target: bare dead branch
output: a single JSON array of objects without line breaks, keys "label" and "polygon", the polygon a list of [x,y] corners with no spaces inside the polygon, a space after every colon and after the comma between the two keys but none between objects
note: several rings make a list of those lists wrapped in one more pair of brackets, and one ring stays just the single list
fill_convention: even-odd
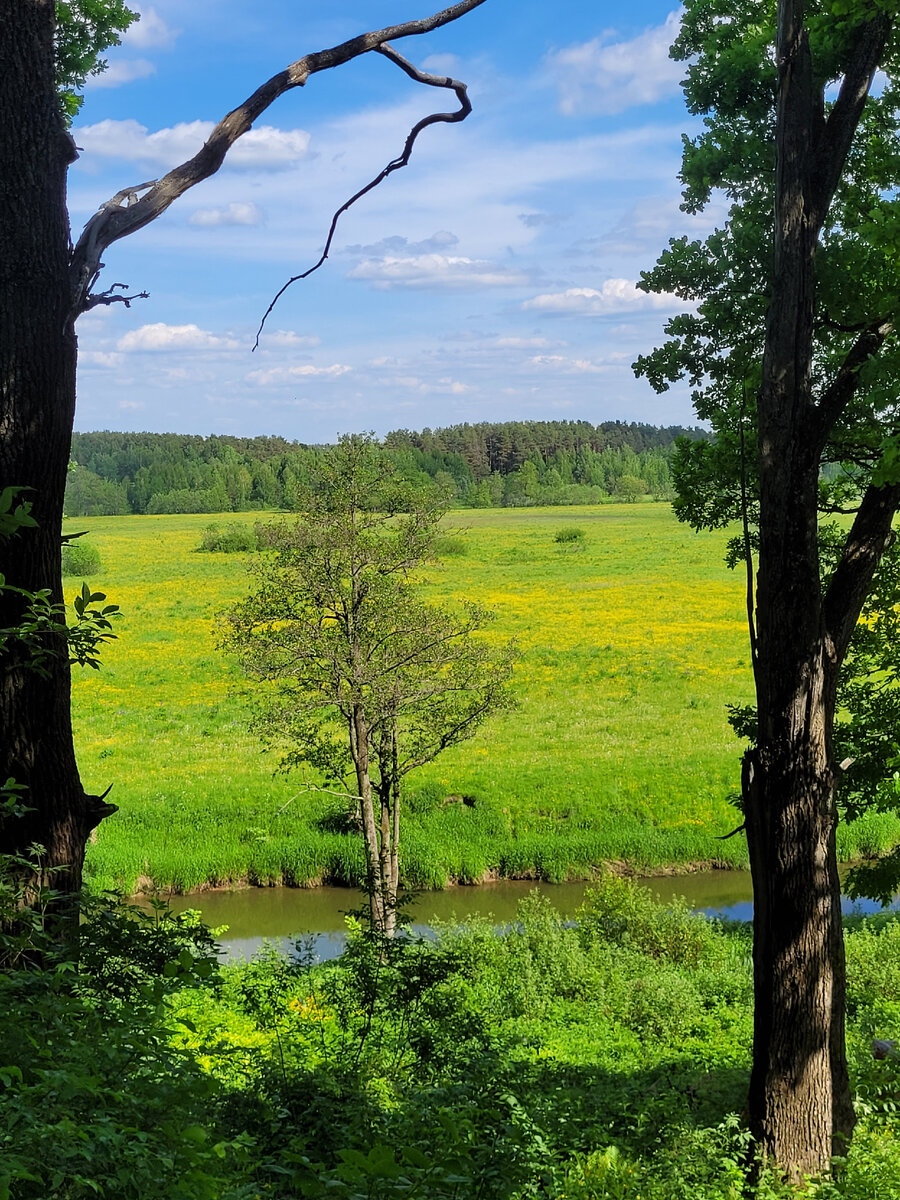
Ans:
[{"label": "bare dead branch", "polygon": [[[149,298],[149,293],[145,291],[130,295],[119,294],[118,290],[124,291],[128,285],[115,283],[107,290],[101,293],[89,294],[85,297],[82,307],[82,313],[100,305],[110,305],[114,303],[123,303],[126,307],[130,307],[132,300]],[[98,265],[102,268],[102,263]]]},{"label": "bare dead branch", "polygon": [[[310,54],[292,63],[265,83],[218,123],[199,152],[188,161],[176,167],[159,180],[124,189],[109,201],[89,220],[73,250],[71,264],[72,318],[81,313],[101,268],[100,259],[105,249],[114,242],[135,232],[157,218],[182,194],[219,170],[229,149],[280,96],[297,87],[303,87],[312,74],[336,67],[398,39],[425,34],[452,22],[481,5],[486,0],[460,0],[432,16],[362,34],[335,47]],[[416,79],[415,67],[406,72]]]},{"label": "bare dead branch", "polygon": [[375,177],[352,196],[334,213],[323,250],[319,258],[311,267],[287,280],[274,296],[261,320],[253,347],[255,351],[267,320],[280,298],[291,285],[308,277],[321,267],[328,257],[340,217],[361,198],[380,184],[392,173],[408,165],[417,138],[424,129],[436,123],[456,123],[465,119],[472,110],[465,84],[450,77],[432,75],[416,67],[388,45],[376,46],[377,51],[392,61],[415,81],[432,86],[450,89],[456,93],[461,107],[454,112],[432,114],[416,123],[408,135],[402,153],[394,159]]},{"label": "bare dead branch", "polygon": [[746,830],[746,821],[728,834],[717,836],[716,840],[727,840]]}]

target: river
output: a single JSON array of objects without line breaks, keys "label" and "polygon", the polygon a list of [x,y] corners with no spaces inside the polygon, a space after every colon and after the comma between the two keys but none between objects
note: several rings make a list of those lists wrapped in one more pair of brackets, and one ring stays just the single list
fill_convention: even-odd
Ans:
[{"label": "river", "polygon": [[[173,912],[196,908],[211,927],[228,926],[221,939],[225,958],[249,958],[268,940],[288,949],[298,937],[308,940],[316,956],[322,960],[338,956],[344,944],[345,913],[362,905],[361,894],[351,889],[328,887],[305,889],[274,887],[208,891],[170,899]],[[460,921],[474,915],[491,918],[498,926],[513,921],[518,903],[532,888],[547,896],[563,916],[573,917],[590,883],[554,884],[504,880],[493,883],[418,894],[410,910],[412,928],[424,933],[436,923]],[[693,909],[709,915],[744,921],[752,919],[751,883],[748,871],[704,871],[680,876],[659,876],[638,880],[664,903],[682,895]],[[871,901],[853,902],[845,898],[844,912],[876,912],[881,907]]]}]

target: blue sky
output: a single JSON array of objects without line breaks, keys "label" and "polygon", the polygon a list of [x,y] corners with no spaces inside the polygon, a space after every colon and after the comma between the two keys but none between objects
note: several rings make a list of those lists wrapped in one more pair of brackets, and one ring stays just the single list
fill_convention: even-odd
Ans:
[{"label": "blue sky", "polygon": [[[317,259],[334,209],[400,151],[410,125],[436,107],[448,107],[444,93],[414,85],[391,63],[374,55],[314,78],[273,105],[216,176],[186,194],[157,222],[107,250],[103,281],[150,292],[149,300],[93,310],[81,319],[78,428],[279,435],[310,442],[332,441],[339,432],[437,426],[490,419],[623,419],[665,424],[693,421],[686,388],[658,396],[629,370],[635,356],[660,342],[663,320],[679,305],[635,291],[634,283],[672,236],[708,233],[721,211],[690,218],[679,211],[680,134],[693,128],[677,86],[684,69],[666,58],[679,15],[667,0],[636,0],[628,5],[576,0],[489,0],[453,26],[397,46],[422,67],[466,80],[475,110],[465,123],[425,130],[408,169],[395,174],[342,219],[329,263],[283,296],[255,353],[250,352],[259,318],[283,281]],[[124,186],[155,178],[196,151],[214,122],[290,61],[364,31],[437,10],[415,0],[190,0],[152,0],[122,46],[108,52],[109,72],[90,83],[73,133],[82,153],[68,177],[73,236],[98,206]]]}]

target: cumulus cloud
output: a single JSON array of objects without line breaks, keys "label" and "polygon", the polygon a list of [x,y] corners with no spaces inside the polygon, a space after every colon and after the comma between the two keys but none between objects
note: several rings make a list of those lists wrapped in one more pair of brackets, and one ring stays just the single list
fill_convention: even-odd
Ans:
[{"label": "cumulus cloud", "polygon": [[[163,49],[173,46],[177,34],[152,7],[140,10],[140,19],[131,25],[122,38],[122,48],[136,50]],[[146,58],[120,58],[115,51],[112,60],[102,72],[87,79],[85,86],[89,89],[114,88],[156,74],[155,64]]]},{"label": "cumulus cloud", "polygon": [[[214,127],[213,121],[184,122],[150,133],[146,127],[133,119],[118,120],[107,119],[74,130],[77,143],[87,154],[105,158],[123,159],[171,168],[193,156],[200,148]],[[270,126],[259,126],[245,133],[228,153],[225,164],[238,168],[276,169],[290,167],[307,153],[310,137],[309,133],[301,129],[283,130]]]},{"label": "cumulus cloud", "polygon": [[525,302],[521,306],[524,311],[539,311],[549,314],[580,316],[605,315],[642,309],[653,310],[683,308],[685,303],[677,297],[669,294],[649,294],[639,290],[633,282],[625,279],[607,279],[600,290],[589,288],[572,288],[562,292],[541,294]]},{"label": "cumulus cloud", "polygon": [[653,27],[629,41],[613,42],[602,36],[555,52],[548,56],[547,63],[558,90],[560,110],[566,115],[613,114],[635,106],[650,104],[677,93],[679,83],[685,72],[684,64],[673,62],[668,55],[669,47],[679,32],[680,12],[671,12],[662,26]]},{"label": "cumulus cloud", "polygon": [[474,260],[467,257],[436,254],[424,254],[405,257],[386,256],[380,259],[366,259],[348,273],[348,278],[368,282],[380,290],[399,288],[422,289],[478,289],[482,288],[520,286],[528,282],[528,277],[524,272],[504,267],[485,260]]},{"label": "cumulus cloud", "polygon": [[383,238],[379,242],[366,245],[348,245],[345,249],[346,253],[374,257],[388,255],[413,255],[444,251],[458,244],[460,240],[451,232],[442,230],[435,233],[432,237],[419,242],[410,243],[406,237],[396,235]]},{"label": "cumulus cloud", "polygon": [[334,364],[324,367],[317,367],[310,364],[305,364],[300,366],[286,367],[282,366],[251,371],[246,375],[246,379],[260,386],[270,386],[314,378],[335,379],[348,373],[353,369],[349,366],[344,364]]},{"label": "cumulus cloud", "polygon": [[80,366],[91,365],[91,366],[114,367],[119,366],[123,360],[123,355],[119,353],[96,350],[84,350],[79,352],[78,361]]},{"label": "cumulus cloud", "polygon": [[302,335],[290,330],[276,330],[271,332],[266,331],[263,339],[266,346],[293,347],[315,347],[321,343],[321,338],[315,335]]},{"label": "cumulus cloud", "polygon": [[153,352],[175,350],[229,350],[238,348],[239,343],[233,339],[219,336],[200,328],[196,324],[170,325],[163,323],[156,323],[143,326],[124,335],[117,341],[117,348],[122,352],[146,351]]},{"label": "cumulus cloud", "polygon": [[531,358],[530,363],[537,367],[557,370],[569,374],[579,374],[600,373],[607,369],[602,365],[586,359],[573,359],[558,355],[539,355]]},{"label": "cumulus cloud", "polygon": [[140,59],[114,61],[102,72],[87,79],[85,85],[85,89],[98,89],[118,87],[138,79],[144,78],[155,74],[156,68],[154,64],[146,59]]},{"label": "cumulus cloud", "polygon": [[498,337],[491,343],[498,348],[523,349],[533,349],[546,347],[551,344],[547,339],[540,337],[533,337],[527,338],[511,336],[509,337]]},{"label": "cumulus cloud", "polygon": [[194,211],[189,218],[190,225],[202,228],[213,228],[225,226],[255,226],[261,224],[264,218],[262,210],[254,203],[231,202],[224,208],[203,208]]},{"label": "cumulus cloud", "polygon": [[381,386],[398,387],[413,391],[421,395],[437,394],[442,395],[461,395],[472,391],[473,387],[449,376],[441,377],[431,381],[427,381],[418,376],[412,375],[401,375],[388,378],[382,378],[377,381]]},{"label": "cumulus cloud", "polygon": [[122,39],[124,45],[141,49],[158,48],[168,48],[172,46],[177,36],[177,31],[169,26],[153,7],[139,7],[140,19],[129,27]]}]

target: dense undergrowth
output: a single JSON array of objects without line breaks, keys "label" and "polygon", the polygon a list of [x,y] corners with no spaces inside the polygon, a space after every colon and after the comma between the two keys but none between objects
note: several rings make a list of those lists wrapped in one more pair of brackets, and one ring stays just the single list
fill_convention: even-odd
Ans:
[{"label": "dense undergrowth", "polygon": [[[749,929],[712,923],[679,907],[661,909],[635,886],[607,877],[590,893],[576,923],[568,924],[536,894],[521,903],[518,923],[500,934],[486,921],[441,930],[433,941],[400,940],[385,951],[356,929],[341,960],[320,966],[269,951],[248,964],[214,968],[206,935],[187,918],[132,921],[108,913],[91,920],[81,966],[13,969],[0,974],[0,1196],[16,1200],[143,1200],[148,1196],[219,1200],[296,1197],[446,1200],[734,1200],[746,1194],[772,1199],[789,1193],[753,1163],[741,1115],[746,1091],[751,1030]],[[848,932],[850,1051],[860,1122],[850,1153],[832,1179],[811,1183],[804,1194],[824,1200],[893,1200],[900,1195],[900,1134],[897,1129],[900,1059],[873,1060],[870,1039],[890,1037],[900,1021],[900,921],[880,918],[854,922]]]}]

